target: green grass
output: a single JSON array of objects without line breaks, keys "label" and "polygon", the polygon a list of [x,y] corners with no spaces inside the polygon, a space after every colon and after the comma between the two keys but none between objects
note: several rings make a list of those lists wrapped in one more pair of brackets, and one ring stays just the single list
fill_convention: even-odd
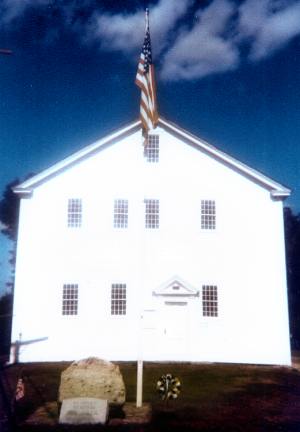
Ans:
[{"label": "green grass", "polygon": [[[153,421],[146,429],[150,431],[171,430],[231,431],[277,431],[300,432],[300,374],[297,370],[288,368],[221,364],[177,364],[173,363],[169,364],[144,363],[144,377],[143,400],[152,404],[153,410]],[[37,408],[48,402],[57,400],[61,372],[71,363],[36,363],[12,366],[5,369],[3,376],[5,380],[8,398],[12,397],[18,377],[23,374],[26,388],[26,397],[19,404],[18,412],[19,420],[23,420]],[[170,373],[178,377],[182,384],[182,391],[178,400],[170,401],[168,406],[160,400],[155,388],[158,378],[165,373]],[[118,363],[125,381],[127,402],[134,402],[136,397],[136,363]]]}]

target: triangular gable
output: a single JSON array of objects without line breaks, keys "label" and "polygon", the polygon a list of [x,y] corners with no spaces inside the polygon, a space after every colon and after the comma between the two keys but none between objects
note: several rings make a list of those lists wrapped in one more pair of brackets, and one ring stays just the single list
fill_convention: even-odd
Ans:
[{"label": "triangular gable", "polygon": [[154,296],[170,297],[199,297],[199,291],[188,283],[177,276],[174,276],[160,286],[152,292]]},{"label": "triangular gable", "polygon": [[245,176],[270,191],[273,198],[285,198],[289,196],[291,192],[290,189],[251,167],[241,162],[198,137],[170,122],[160,118],[160,122],[159,125],[165,128],[168,132],[172,133],[180,139],[185,141],[188,144],[199,149],[206,154],[237,172]]},{"label": "triangular gable", "polygon": [[[290,189],[277,182],[245,164],[237,160],[208,143],[201,139],[195,136],[174,124],[160,117],[158,125],[169,133],[180,139],[186,143],[203,152],[214,159],[246,177],[270,191],[272,197],[283,199],[289,196],[291,192]],[[75,153],[69,157],[25,181],[13,189],[15,193],[25,194],[30,194],[35,187],[54,176],[111,145],[116,143],[123,138],[141,130],[141,122],[138,120],[92,144]]]},{"label": "triangular gable", "polygon": [[116,143],[127,136],[132,134],[141,129],[141,122],[138,120],[130,124],[87,146],[45,170],[21,183],[14,188],[14,193],[19,193],[24,195],[31,194],[33,189],[42,183],[46,181],[80,162],[90,157],[111,145]]}]

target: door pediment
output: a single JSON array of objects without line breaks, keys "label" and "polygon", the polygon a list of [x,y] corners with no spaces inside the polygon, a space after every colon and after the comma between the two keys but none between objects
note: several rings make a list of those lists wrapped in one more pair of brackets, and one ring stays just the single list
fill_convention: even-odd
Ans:
[{"label": "door pediment", "polygon": [[199,297],[199,291],[189,284],[177,276],[174,276],[154,290],[152,294],[155,296],[170,297]]}]

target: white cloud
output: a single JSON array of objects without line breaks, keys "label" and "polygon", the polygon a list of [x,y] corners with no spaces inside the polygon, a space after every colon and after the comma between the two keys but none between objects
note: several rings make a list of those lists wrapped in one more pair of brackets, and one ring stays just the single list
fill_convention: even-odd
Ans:
[{"label": "white cloud", "polygon": [[178,36],[172,48],[166,53],[161,73],[162,78],[166,80],[193,79],[200,78],[207,75],[218,72],[222,72],[236,68],[239,62],[239,54],[237,48],[231,39],[225,36],[228,24],[234,13],[234,5],[227,0],[215,0],[206,9],[198,11],[199,21],[189,30],[183,30]]},{"label": "white cloud", "polygon": [[1,231],[7,228],[9,226],[5,225],[1,220],[0,223],[0,231]]},{"label": "white cloud", "polygon": [[[87,39],[91,39],[98,40],[102,48],[108,50],[118,50],[128,52],[142,47],[145,24],[144,15],[144,11],[140,10],[131,14],[112,14],[95,12],[91,20],[87,33]],[[150,20],[151,36],[153,42],[154,50],[157,53],[164,47],[167,42],[169,32],[180,18],[186,13],[193,0],[182,0],[174,2],[174,0],[160,0],[151,10]]]},{"label": "white cloud", "polygon": [[228,0],[212,0],[208,7],[198,10],[199,20],[191,29],[181,29],[174,44],[168,51],[165,56],[162,67],[161,75],[164,80],[196,79],[210,74],[223,72],[235,69],[241,62],[241,43],[247,43],[249,47],[249,60],[258,61],[272,55],[292,40],[295,36],[300,35],[300,0],[245,0],[240,6]]},{"label": "white cloud", "polygon": [[253,37],[261,28],[264,24],[268,9],[268,4],[269,0],[246,0],[239,8],[239,20],[238,24],[239,38],[241,39],[249,37]]},{"label": "white cloud", "polygon": [[144,15],[142,11],[130,15],[116,14],[118,15],[104,14],[100,14],[99,12],[95,12],[86,31],[85,40],[89,41],[92,40],[98,40],[101,48],[108,50],[119,50],[125,52],[136,48],[140,43],[141,45],[143,30],[143,17]]},{"label": "white cloud", "polygon": [[175,26],[178,20],[186,15],[190,7],[194,2],[194,0],[182,0],[174,2],[174,0],[161,0],[151,11],[151,37],[153,41],[154,52],[158,52],[162,50],[168,42],[170,38],[171,31],[175,29]]},{"label": "white cloud", "polygon": [[292,40],[296,36],[300,34],[300,2],[280,2],[273,0],[248,0],[240,7],[239,14],[240,12],[239,30],[241,39],[246,38],[251,38],[252,42],[250,50],[250,59],[256,61],[269,56]]},{"label": "white cloud", "polygon": [[[248,59],[254,62],[259,61],[272,55],[300,34],[300,0],[211,0],[206,7],[196,0],[160,0],[150,8],[150,23],[153,52],[161,77],[166,80],[179,80],[198,79],[211,74],[234,70],[242,61],[241,48],[245,43],[249,49]],[[36,10],[47,5],[59,12],[60,20],[54,26],[49,13],[49,28],[43,41],[50,43],[58,37],[62,25],[87,43],[97,43],[100,50],[118,51],[134,61],[133,51],[138,56],[144,38],[144,11],[140,9],[131,13],[110,13],[97,8],[95,0],[0,0],[0,24],[6,28],[13,23],[14,28],[28,9]],[[199,4],[201,5],[193,17],[188,13]],[[79,14],[80,10],[88,11],[86,14]]]},{"label": "white cloud", "polygon": [[32,7],[36,7],[48,4],[50,0],[2,0],[0,8],[0,22],[5,25],[7,25],[17,18],[21,17],[23,15],[27,8]]}]

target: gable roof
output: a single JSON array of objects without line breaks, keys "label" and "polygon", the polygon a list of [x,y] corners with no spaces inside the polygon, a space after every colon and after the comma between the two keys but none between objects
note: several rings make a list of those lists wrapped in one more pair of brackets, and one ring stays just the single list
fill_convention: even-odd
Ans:
[{"label": "gable roof", "polygon": [[[190,145],[246,177],[270,191],[272,197],[284,199],[290,195],[291,190],[267,176],[232,157],[196,136],[172,123],[160,117],[158,122],[158,126]],[[14,188],[14,192],[23,195],[31,194],[34,188],[45,181],[85,159],[115,143],[121,139],[136,132],[142,128],[141,121],[137,120],[76,152],[70,156],[55,164],[38,174],[26,180]]]}]

